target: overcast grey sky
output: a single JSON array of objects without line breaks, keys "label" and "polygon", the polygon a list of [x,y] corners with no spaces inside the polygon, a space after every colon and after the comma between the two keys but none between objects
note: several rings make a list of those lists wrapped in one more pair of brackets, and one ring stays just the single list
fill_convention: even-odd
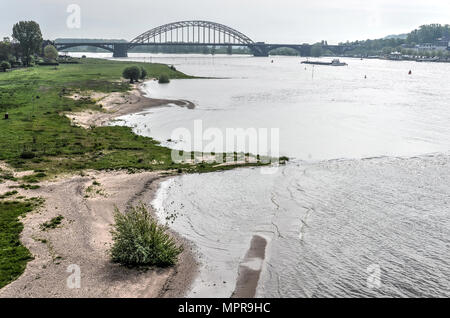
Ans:
[{"label": "overcast grey sky", "polygon": [[[324,0],[305,1],[301,0],[125,0],[0,0],[0,36],[10,36],[13,23],[22,20],[36,20],[40,25],[45,38],[54,39],[58,37],[131,39],[149,29],[166,23],[184,20],[208,20],[228,25],[246,34],[255,41],[294,43],[312,42],[327,40],[331,43],[336,43],[341,41],[383,37],[390,34],[405,33],[423,24],[434,23],[450,24],[450,0],[342,0],[338,1]],[[78,4],[81,9],[81,28],[68,28],[66,22],[69,15],[66,8],[71,4]]]}]

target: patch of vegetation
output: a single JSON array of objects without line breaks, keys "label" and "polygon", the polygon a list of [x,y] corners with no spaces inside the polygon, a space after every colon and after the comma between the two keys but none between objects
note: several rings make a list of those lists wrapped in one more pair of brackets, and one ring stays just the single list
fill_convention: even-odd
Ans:
[{"label": "patch of vegetation", "polygon": [[0,199],[4,199],[15,195],[19,193],[15,190],[14,191],[10,191],[5,193],[2,195],[0,195]]},{"label": "patch of vegetation", "polygon": [[47,244],[48,242],[48,240],[47,239],[39,238],[35,238],[33,239],[43,244]]},{"label": "patch of vegetation", "polygon": [[101,185],[98,181],[94,180],[91,185],[87,187],[85,191],[86,193],[85,198],[88,198],[92,196],[98,195],[102,196],[107,197],[107,195],[103,189],[102,190]]},{"label": "patch of vegetation", "polygon": [[141,205],[134,207],[123,213],[116,208],[114,214],[115,224],[112,231],[113,245],[110,251],[112,261],[127,266],[152,266],[165,267],[174,265],[176,263],[178,256],[182,251],[182,247],[178,246],[173,238],[167,232],[167,228],[158,224],[147,209],[142,203]]},{"label": "patch of vegetation", "polygon": [[46,174],[42,172],[39,172],[34,174],[25,176],[20,179],[24,182],[33,184],[34,183],[38,183],[44,178],[47,176]]},{"label": "patch of vegetation", "polygon": [[10,172],[4,172],[0,171],[0,181],[8,180],[11,181],[17,181],[17,177],[16,179],[13,174]]},{"label": "patch of vegetation", "polygon": [[54,229],[61,225],[62,221],[64,218],[63,216],[59,215],[49,220],[51,221],[44,222],[44,223],[40,225],[41,230],[44,231],[51,229]]},{"label": "patch of vegetation", "polygon": [[18,219],[34,209],[43,202],[39,199],[30,199],[22,201],[0,201],[0,288],[15,280],[22,274],[26,267],[26,263],[33,258],[31,254],[20,242],[20,234],[23,229],[23,224]]},{"label": "patch of vegetation", "polygon": [[35,190],[40,188],[40,186],[38,185],[24,184],[22,184],[18,186],[10,186],[9,188],[13,189],[16,188],[20,188],[26,190]]}]

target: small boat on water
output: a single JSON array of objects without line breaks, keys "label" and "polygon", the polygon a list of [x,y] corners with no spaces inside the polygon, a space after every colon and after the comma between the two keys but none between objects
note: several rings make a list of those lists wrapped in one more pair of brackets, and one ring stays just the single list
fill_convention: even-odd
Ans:
[{"label": "small boat on water", "polygon": [[314,61],[309,61],[309,60],[300,62],[303,64],[317,65],[334,66],[344,66],[348,65],[348,64],[344,62],[340,62],[340,60],[338,59],[334,59],[330,62]]}]

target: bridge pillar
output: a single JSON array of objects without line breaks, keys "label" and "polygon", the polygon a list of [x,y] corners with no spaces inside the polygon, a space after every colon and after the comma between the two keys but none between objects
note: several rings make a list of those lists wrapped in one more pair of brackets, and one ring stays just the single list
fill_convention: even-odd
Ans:
[{"label": "bridge pillar", "polygon": [[115,43],[113,46],[113,57],[118,58],[128,57],[128,44],[126,43]]},{"label": "bridge pillar", "polygon": [[269,50],[268,46],[265,43],[259,42],[254,45],[249,46],[250,49],[255,57],[268,57],[269,55]]},{"label": "bridge pillar", "polygon": [[297,50],[300,54],[300,56],[311,56],[311,50],[312,46],[310,45],[300,45]]}]

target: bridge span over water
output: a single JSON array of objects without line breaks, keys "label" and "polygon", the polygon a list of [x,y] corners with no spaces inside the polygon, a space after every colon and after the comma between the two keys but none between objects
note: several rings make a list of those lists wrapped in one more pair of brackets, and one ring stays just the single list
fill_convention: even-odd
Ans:
[{"label": "bridge span over water", "polygon": [[[312,45],[308,44],[270,44],[263,42],[255,42],[244,34],[232,28],[222,24],[206,21],[195,20],[193,21],[183,21],[166,24],[152,29],[138,36],[129,42],[91,42],[55,43],[57,50],[64,50],[75,47],[84,46],[91,46],[101,48],[112,52],[114,57],[128,57],[128,51],[135,47],[142,46],[169,46],[174,45],[181,46],[204,46],[213,47],[217,46],[240,47],[248,47],[255,56],[268,56],[270,51],[279,48],[290,48],[296,50],[300,55],[305,56],[310,55]],[[351,47],[343,45],[322,45],[322,48],[329,50],[336,54],[342,54]]]}]

